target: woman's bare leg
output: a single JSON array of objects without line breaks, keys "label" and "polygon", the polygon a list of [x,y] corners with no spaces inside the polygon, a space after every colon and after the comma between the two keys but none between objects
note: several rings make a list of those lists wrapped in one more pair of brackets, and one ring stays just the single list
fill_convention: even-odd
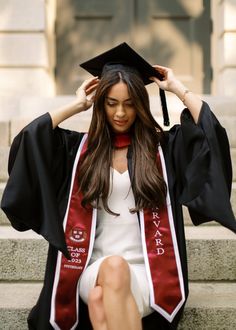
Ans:
[{"label": "woman's bare leg", "polygon": [[[130,271],[127,263],[121,256],[112,256],[105,259],[102,263],[99,270],[97,282],[97,285],[101,287],[102,291],[101,293],[103,305],[103,313],[107,329],[112,330],[120,330],[121,326],[123,330],[142,330],[141,322],[141,318],[135,301],[130,288]],[[91,321],[95,330],[103,330],[103,328],[95,328],[95,324],[98,320],[93,312],[95,302],[93,303],[89,302],[89,308],[91,316]]]},{"label": "woman's bare leg", "polygon": [[94,330],[108,330],[106,320],[103,304],[103,300],[102,289],[100,286],[97,286],[91,290],[88,298],[88,302],[89,316]]}]

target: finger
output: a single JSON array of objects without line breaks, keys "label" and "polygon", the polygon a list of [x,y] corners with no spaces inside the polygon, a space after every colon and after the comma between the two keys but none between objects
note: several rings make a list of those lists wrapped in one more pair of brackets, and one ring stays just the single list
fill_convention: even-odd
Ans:
[{"label": "finger", "polygon": [[90,86],[85,89],[86,94],[88,94],[93,91],[97,89],[99,83],[96,83]]},{"label": "finger", "polygon": [[149,79],[159,84],[161,82],[158,78],[153,76],[154,77],[150,77]]},{"label": "finger", "polygon": [[77,89],[76,94],[77,96],[81,91],[87,95],[90,93],[90,89],[92,90],[97,88],[98,84],[99,84],[99,80],[98,79],[94,79],[91,81],[92,80],[88,81],[84,81],[84,83]]},{"label": "finger", "polygon": [[97,92],[94,91],[92,92],[86,96],[87,101],[90,101],[88,102],[93,103],[95,97],[95,93]]},{"label": "finger", "polygon": [[155,65],[154,67],[158,73],[160,73],[162,76],[167,77],[167,76],[172,70],[169,68]]},{"label": "finger", "polygon": [[163,66],[159,65],[155,64],[157,65],[153,65],[154,68],[165,71],[167,70],[171,70],[169,69],[171,68]]},{"label": "finger", "polygon": [[99,78],[97,77],[94,77],[87,79],[83,82],[79,88],[85,89],[86,88],[92,84],[94,84],[94,83],[99,81]]},{"label": "finger", "polygon": [[91,99],[94,95],[95,96],[97,88],[97,86],[94,87],[89,89],[90,90],[85,92],[86,96],[87,99]]}]

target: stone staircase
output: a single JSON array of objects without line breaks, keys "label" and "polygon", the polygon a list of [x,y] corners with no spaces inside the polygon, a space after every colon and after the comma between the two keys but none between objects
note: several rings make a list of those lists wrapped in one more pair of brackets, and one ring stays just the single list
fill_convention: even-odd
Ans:
[{"label": "stone staircase", "polygon": [[[182,320],[179,326],[179,330],[236,330],[236,235],[225,228],[213,223],[196,227],[191,224],[187,210],[185,210],[185,227],[189,265],[190,294]],[[22,330],[27,329],[26,317],[37,299],[42,285],[46,257],[47,243],[39,236],[31,231],[20,233],[11,228],[7,219],[0,209],[0,330]],[[67,97],[54,99],[30,98],[22,101],[21,106],[25,116],[13,119],[9,122],[0,122],[0,200],[7,180],[7,160],[9,152],[9,145],[17,132],[34,117],[40,114],[42,109],[46,111],[71,99]],[[227,129],[230,140],[234,171],[234,178],[232,194],[232,203],[236,215],[236,114],[235,109],[236,99],[228,98],[217,98],[209,96],[204,96],[222,123]],[[72,129],[87,130],[91,112],[87,112],[65,122],[64,126]],[[171,114],[172,124],[177,117],[177,110]],[[151,99],[151,104],[155,104],[156,100]],[[30,112],[33,108],[35,113]]]}]

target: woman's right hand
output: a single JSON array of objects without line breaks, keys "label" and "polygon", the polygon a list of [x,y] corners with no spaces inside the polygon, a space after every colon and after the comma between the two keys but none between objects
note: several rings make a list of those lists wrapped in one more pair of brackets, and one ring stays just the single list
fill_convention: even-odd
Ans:
[{"label": "woman's right hand", "polygon": [[79,113],[80,112],[85,111],[91,107],[93,103],[96,89],[99,83],[99,81],[98,77],[94,77],[84,81],[80,87],[78,88],[76,92],[77,98],[70,103],[59,108],[51,111],[49,111],[52,121],[52,125],[53,129],[57,127],[60,123],[74,115]]},{"label": "woman's right hand", "polygon": [[92,77],[94,78],[87,79],[83,82],[81,86],[78,88],[76,92],[78,105],[81,111],[81,108],[85,111],[89,109],[92,105],[94,101],[95,92],[99,83],[99,81],[98,77]]}]

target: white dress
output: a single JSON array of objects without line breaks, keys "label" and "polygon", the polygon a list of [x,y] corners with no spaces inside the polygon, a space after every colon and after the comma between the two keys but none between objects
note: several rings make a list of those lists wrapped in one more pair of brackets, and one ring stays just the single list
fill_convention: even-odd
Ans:
[{"label": "white dress", "polygon": [[98,216],[95,240],[92,255],[88,266],[81,276],[80,283],[80,296],[86,304],[88,300],[89,290],[95,286],[98,272],[101,263],[107,256],[116,255],[121,255],[128,263],[130,268],[131,280],[131,289],[137,304],[140,313],[143,317],[153,312],[153,310],[149,305],[149,289],[144,262],[139,225],[137,214],[132,214],[128,211],[135,206],[134,198],[130,183],[128,170],[122,174],[115,170],[111,169],[111,181],[113,184],[110,189],[108,201],[109,206],[112,211],[121,214],[118,216],[114,216],[108,213],[102,208],[98,210]]}]

